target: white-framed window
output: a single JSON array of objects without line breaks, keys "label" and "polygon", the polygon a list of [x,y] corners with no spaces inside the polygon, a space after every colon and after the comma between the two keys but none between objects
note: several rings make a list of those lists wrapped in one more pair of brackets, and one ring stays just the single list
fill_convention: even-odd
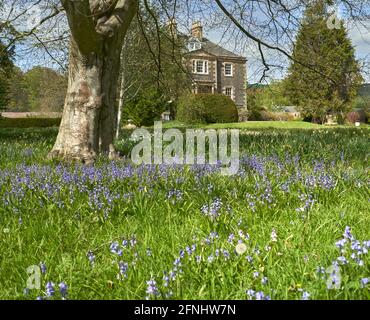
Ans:
[{"label": "white-framed window", "polygon": [[224,66],[224,75],[230,77],[232,77],[234,72],[233,68],[233,64],[231,63],[225,63]]},{"label": "white-framed window", "polygon": [[192,67],[194,75],[195,74],[209,74],[209,62],[206,60],[193,60],[193,67]]},{"label": "white-framed window", "polygon": [[232,87],[224,87],[223,91],[224,95],[228,96],[229,97],[233,100],[234,100],[234,88]]},{"label": "white-framed window", "polygon": [[202,47],[201,43],[198,41],[193,41],[189,43],[188,46],[189,51],[193,51],[200,50]]}]

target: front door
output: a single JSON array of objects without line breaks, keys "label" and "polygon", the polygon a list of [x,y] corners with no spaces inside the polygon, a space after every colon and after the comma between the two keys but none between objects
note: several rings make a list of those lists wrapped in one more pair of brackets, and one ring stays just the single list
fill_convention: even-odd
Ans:
[{"label": "front door", "polygon": [[198,93],[205,93],[209,94],[213,93],[213,86],[207,85],[199,85],[198,89]]}]

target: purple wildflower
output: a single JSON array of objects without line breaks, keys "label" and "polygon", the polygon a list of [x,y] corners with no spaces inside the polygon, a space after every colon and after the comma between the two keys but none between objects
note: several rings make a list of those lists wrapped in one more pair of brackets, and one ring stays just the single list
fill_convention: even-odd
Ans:
[{"label": "purple wildflower", "polygon": [[51,297],[55,295],[55,287],[54,283],[49,281],[48,283],[47,281],[46,288],[46,293],[47,297]]},{"label": "purple wildflower", "polygon": [[59,291],[62,297],[65,299],[68,293],[68,287],[66,283],[65,282],[61,282],[59,285]]}]

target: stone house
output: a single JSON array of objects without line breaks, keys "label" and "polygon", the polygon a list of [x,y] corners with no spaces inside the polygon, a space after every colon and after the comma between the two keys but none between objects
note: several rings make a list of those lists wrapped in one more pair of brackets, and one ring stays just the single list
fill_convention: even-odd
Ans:
[{"label": "stone house", "polygon": [[246,121],[247,105],[246,89],[247,77],[247,59],[232,52],[212,42],[204,37],[202,24],[197,22],[192,24],[192,30],[191,35],[188,39],[188,50],[185,55],[188,70],[191,75],[194,93],[219,93],[229,96],[236,104],[238,109],[240,121]]}]

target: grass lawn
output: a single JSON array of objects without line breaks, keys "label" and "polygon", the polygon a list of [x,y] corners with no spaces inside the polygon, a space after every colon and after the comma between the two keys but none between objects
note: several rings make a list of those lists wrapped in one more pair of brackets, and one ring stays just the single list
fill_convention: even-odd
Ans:
[{"label": "grass lawn", "polygon": [[[370,146],[368,129],[351,128],[308,128],[309,124],[293,122],[290,130],[265,129],[257,134],[241,134],[240,141],[242,157],[239,173],[233,177],[220,176],[218,167],[202,166],[183,167],[173,166],[133,166],[128,161],[108,162],[102,158],[92,167],[46,161],[46,156],[56,136],[57,129],[0,129],[0,299],[62,299],[58,286],[62,282],[68,286],[66,298],[71,299],[300,299],[370,299],[370,287],[366,280],[370,275],[370,233],[368,161]],[[26,269],[32,266],[42,266],[40,289],[25,290],[29,276]],[[244,130],[261,125],[268,127],[270,123],[242,124]],[[116,142],[119,149],[127,150],[126,140]]]},{"label": "grass lawn", "polygon": [[[235,123],[215,124],[190,126],[180,122],[176,121],[171,121],[163,123],[163,128],[176,128],[199,127],[209,129],[241,129],[239,130],[248,129],[255,130],[262,129],[315,129],[332,128],[346,128],[355,127],[352,125],[321,125],[307,122],[299,121],[251,121],[239,123]],[[369,128],[369,125],[362,124],[362,128]]]}]

